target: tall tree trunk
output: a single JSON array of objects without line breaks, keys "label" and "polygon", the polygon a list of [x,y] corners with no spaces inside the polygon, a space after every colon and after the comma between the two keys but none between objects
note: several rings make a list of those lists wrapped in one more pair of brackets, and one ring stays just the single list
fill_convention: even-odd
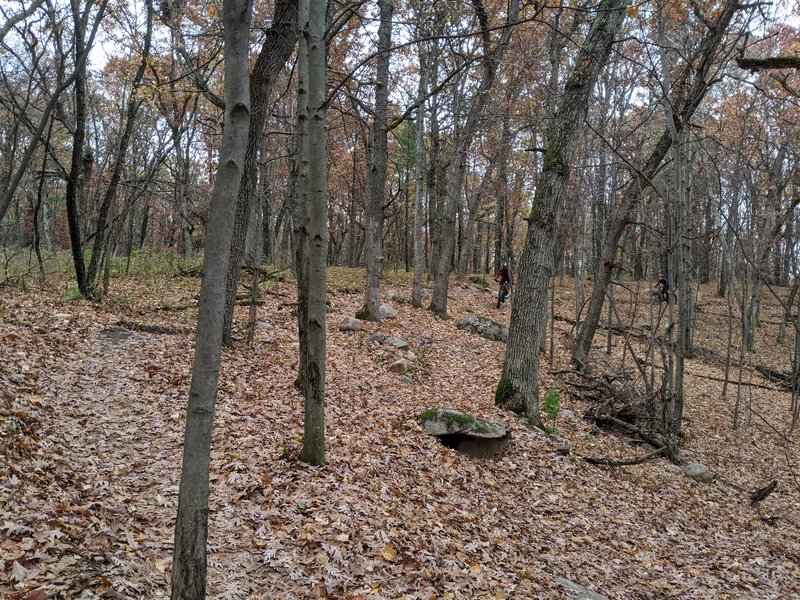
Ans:
[{"label": "tall tree trunk", "polygon": [[245,168],[237,202],[236,217],[231,245],[231,255],[226,282],[225,322],[223,338],[225,346],[230,344],[236,294],[239,280],[251,206],[257,190],[257,156],[267,117],[269,103],[276,78],[291,54],[297,39],[297,0],[277,0],[274,10],[272,26],[267,30],[261,49],[254,65],[250,83],[250,94],[252,102],[252,119],[246,150]]},{"label": "tall tree trunk", "polygon": [[514,136],[511,130],[510,120],[513,102],[516,93],[509,91],[507,98],[507,106],[503,116],[501,139],[502,147],[501,155],[498,166],[498,182],[499,188],[496,195],[495,218],[495,239],[494,272],[498,273],[502,261],[510,256],[510,248],[505,248],[506,243],[510,246],[511,240],[504,237],[510,190],[509,185],[508,168]]},{"label": "tall tree trunk", "polygon": [[424,192],[425,188],[424,170],[425,150],[424,146],[425,132],[425,102],[419,101],[427,95],[428,84],[431,68],[425,43],[419,44],[419,64],[420,76],[418,84],[417,96],[419,104],[416,113],[416,136],[414,177],[415,185],[414,224],[413,246],[414,258],[414,274],[412,292],[412,306],[422,308],[422,280],[424,264],[424,233],[423,229],[425,218]]},{"label": "tall tree trunk", "polygon": [[[73,18],[75,33],[74,43],[76,63],[73,79],[75,86],[75,126],[71,162],[71,167],[66,186],[66,208],[72,255],[78,289],[83,297],[87,298],[92,294],[87,282],[80,225],[79,206],[85,191],[85,180],[88,176],[86,167],[93,161],[84,155],[84,148],[86,132],[86,76],[85,61],[90,48],[85,43],[85,33],[88,10],[81,16],[75,3],[73,3]],[[4,211],[0,206],[0,220]],[[7,192],[11,191],[12,185]]]},{"label": "tall tree trunk", "polygon": [[474,253],[475,247],[474,240],[478,214],[486,196],[490,194],[490,187],[496,168],[507,160],[504,151],[506,147],[510,147],[511,141],[501,140],[501,147],[491,158],[482,177],[480,186],[467,203],[468,213],[464,231],[462,244],[458,256],[458,275],[466,275],[470,255]]},{"label": "tall tree trunk", "polygon": [[364,306],[357,316],[370,320],[379,320],[380,288],[384,263],[384,250],[382,240],[385,216],[384,210],[388,151],[387,141],[388,125],[389,70],[393,8],[391,0],[378,0],[380,23],[378,29],[377,62],[375,82],[375,103],[373,119],[369,134],[368,157],[368,166],[366,182],[367,203],[365,209],[365,254],[366,276]]},{"label": "tall tree trunk", "polygon": [[[783,177],[783,164],[786,158],[787,148],[786,144],[781,144],[775,157],[768,169],[768,189],[764,215],[764,222],[763,229],[759,236],[760,242],[755,251],[755,262],[753,266],[751,292],[747,306],[744,310],[745,317],[748,322],[745,344],[748,351],[752,352],[755,348],[755,330],[758,326],[758,316],[760,312],[762,293],[766,279],[769,275],[769,258],[785,221],[794,215],[794,206],[784,212],[781,207],[783,191],[787,183]],[[794,199],[795,206],[800,199]]]},{"label": "tall tree trunk", "polygon": [[307,309],[304,322],[300,326],[305,328],[306,346],[304,385],[305,399],[303,447],[300,456],[301,460],[314,465],[325,464],[324,406],[326,359],[326,277],[328,232],[327,223],[327,177],[325,76],[326,62],[325,28],[326,16],[326,0],[300,0],[300,68],[307,69],[307,99],[305,112],[298,112],[298,118],[307,122],[301,156],[307,175],[302,181],[307,190],[299,196],[308,202],[306,209],[307,260],[300,283],[307,291]]},{"label": "tall tree trunk", "polygon": [[249,40],[251,7],[250,0],[223,0],[223,15],[225,59],[225,123],[220,151],[218,170],[212,196],[200,294],[194,363],[190,388],[175,534],[171,600],[196,600],[205,598],[206,586],[210,448],[220,365],[226,279],[237,196],[243,172],[250,119],[249,74]]},{"label": "tall tree trunk", "polygon": [[501,377],[496,390],[495,401],[500,406],[526,415],[531,424],[540,425],[539,410],[539,343],[543,338],[546,326],[548,285],[553,268],[556,227],[570,171],[569,166],[587,113],[592,91],[608,59],[612,47],[624,21],[626,0],[605,0],[596,16],[587,39],[577,56],[575,64],[566,82],[557,117],[548,125],[547,143],[542,172],[538,181],[523,252],[520,259],[515,300],[512,306],[508,343]]}]

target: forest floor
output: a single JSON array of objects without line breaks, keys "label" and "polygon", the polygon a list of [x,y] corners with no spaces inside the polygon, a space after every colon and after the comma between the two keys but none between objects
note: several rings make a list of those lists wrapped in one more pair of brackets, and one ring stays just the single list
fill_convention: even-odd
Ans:
[{"label": "forest floor", "polygon": [[[688,361],[685,433],[679,450],[689,462],[703,462],[721,478],[746,490],[741,492],[719,480],[706,484],[685,477],[664,460],[617,468],[588,465],[582,456],[627,460],[647,453],[631,435],[605,431],[582,417],[592,402],[571,393],[568,348],[571,324],[557,320],[553,366],[544,364],[542,391],[555,387],[576,419],[559,418],[556,435],[572,447],[569,457],[557,454],[557,442],[492,403],[505,346],[458,330],[455,324],[469,312],[509,322],[510,306],[495,310],[491,293],[461,281],[451,284],[450,320],[410,307],[410,284],[405,274],[389,274],[386,288],[398,291],[398,318],[365,325],[364,332],[338,332],[338,322],[361,307],[363,272],[334,269],[330,274],[325,468],[309,467],[297,459],[302,433],[303,400],[294,387],[298,351],[293,284],[265,284],[258,316],[271,327],[257,328],[252,349],[244,341],[245,306],[237,314],[237,342],[224,352],[212,450],[208,597],[220,599],[570,598],[560,577],[612,598],[787,598],[800,596],[800,434],[787,439],[791,397],[751,368],[760,363],[788,372],[794,345],[792,333],[778,345],[779,312],[765,305],[755,353],[746,356],[739,428],[732,427],[736,387],[721,395],[727,340],[727,302],[704,295],[697,314],[697,358]],[[70,285],[64,282],[25,292],[5,288],[0,298],[0,598],[158,598],[167,597],[185,413],[193,351],[198,279],[156,276],[113,280],[112,293],[101,303],[67,300]],[[512,431],[512,441],[501,455],[479,460],[445,447],[423,430],[417,418],[424,409],[451,406],[500,423]],[[387,369],[394,353],[368,339],[375,332],[397,336],[409,343],[421,362],[408,384]],[[568,279],[556,288],[556,313],[574,319],[576,284]],[[605,356],[605,331],[597,336],[597,360],[621,359],[623,336],[612,336],[612,358]],[[777,490],[757,506],[750,505],[749,493],[777,479]]]}]

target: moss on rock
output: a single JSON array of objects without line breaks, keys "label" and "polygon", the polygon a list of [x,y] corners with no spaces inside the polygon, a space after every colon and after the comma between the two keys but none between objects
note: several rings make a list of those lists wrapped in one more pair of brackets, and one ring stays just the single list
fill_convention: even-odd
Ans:
[{"label": "moss on rock", "polygon": [[464,434],[470,436],[481,438],[503,437],[507,433],[502,426],[469,414],[450,409],[429,409],[419,414],[418,418],[425,428],[427,432],[436,435]]}]

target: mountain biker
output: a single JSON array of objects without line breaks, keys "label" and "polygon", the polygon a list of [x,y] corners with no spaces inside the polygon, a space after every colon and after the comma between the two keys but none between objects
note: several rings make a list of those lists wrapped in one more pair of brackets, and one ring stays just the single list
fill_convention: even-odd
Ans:
[{"label": "mountain biker", "polygon": [[660,274],[658,280],[656,284],[660,297],[661,301],[668,301],[671,289],[670,284],[668,280],[664,274]]},{"label": "mountain biker", "polygon": [[500,268],[495,276],[495,281],[499,282],[500,286],[500,290],[498,294],[497,308],[500,308],[500,305],[505,302],[509,292],[509,288],[513,283],[513,276],[507,262],[503,261]]},{"label": "mountain biker", "polygon": [[500,268],[496,274],[494,278],[496,282],[500,283],[501,286],[505,284],[513,285],[513,276],[507,262],[503,261]]}]

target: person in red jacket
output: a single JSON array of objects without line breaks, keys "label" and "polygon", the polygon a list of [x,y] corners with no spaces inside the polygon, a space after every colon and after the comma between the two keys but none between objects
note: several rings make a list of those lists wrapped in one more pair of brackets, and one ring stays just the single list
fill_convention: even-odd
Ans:
[{"label": "person in red jacket", "polygon": [[509,294],[510,286],[513,285],[513,275],[506,261],[503,261],[500,268],[496,274],[495,279],[500,285],[500,290],[498,294],[497,308],[500,308],[501,304],[504,303]]}]

